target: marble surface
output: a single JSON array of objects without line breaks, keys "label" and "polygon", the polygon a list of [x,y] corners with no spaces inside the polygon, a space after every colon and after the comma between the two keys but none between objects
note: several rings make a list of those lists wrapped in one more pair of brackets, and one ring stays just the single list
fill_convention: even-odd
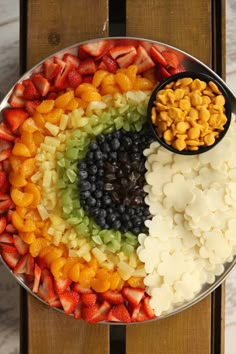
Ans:
[{"label": "marble surface", "polygon": [[[19,2],[16,0],[0,0],[0,96],[6,94],[18,78],[19,66]],[[19,354],[19,286],[4,266],[0,262],[0,354]],[[235,267],[226,280],[226,298],[225,313],[226,317],[225,328],[225,354],[236,354],[236,269]],[[235,24],[236,16],[236,0],[226,0],[226,31],[227,35],[226,39],[227,53],[227,78],[226,80],[236,96],[236,28]]]}]

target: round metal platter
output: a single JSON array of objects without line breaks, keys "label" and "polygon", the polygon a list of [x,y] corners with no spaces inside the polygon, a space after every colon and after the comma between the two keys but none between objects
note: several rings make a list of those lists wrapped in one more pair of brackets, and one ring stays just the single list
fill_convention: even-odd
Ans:
[{"label": "round metal platter", "polygon": [[[122,41],[124,44],[127,40],[127,46],[130,42],[135,41],[143,46],[147,48],[154,44],[159,51],[167,50],[176,54],[183,68],[187,71],[202,72],[218,79],[226,90],[230,98],[231,107],[233,113],[236,113],[236,98],[230,89],[222,79],[213,71],[202,62],[190,55],[178,49],[163,43],[140,38],[120,37],[114,37],[110,38],[107,38],[92,40],[75,44],[56,53],[46,58],[23,75],[18,81],[19,84],[24,80],[30,78],[33,74],[38,73],[42,70],[43,62],[47,59],[52,59],[56,56],[59,58],[63,58],[64,54],[69,53],[75,55],[78,53],[78,47],[85,44],[98,42],[101,40],[111,41],[113,46]],[[155,317],[153,320],[161,319],[175,314],[186,309],[195,304],[213,291],[222,283],[233,268],[236,262],[235,256],[232,261],[224,264],[224,271],[220,276],[216,276],[213,284],[204,284],[201,289],[192,300],[183,302],[173,307],[171,311],[164,313],[158,317]],[[0,252],[0,258],[12,275],[28,292],[39,300],[48,305],[49,304],[32,291],[32,280],[30,283],[24,275],[14,273],[3,259]],[[13,92],[15,85],[14,86],[3,99],[0,105],[0,112],[2,112],[5,108],[10,107],[9,100]],[[55,310],[63,312],[63,310],[55,307]],[[1,114],[0,116],[0,122],[2,119]],[[106,321],[101,323],[107,323]]]}]

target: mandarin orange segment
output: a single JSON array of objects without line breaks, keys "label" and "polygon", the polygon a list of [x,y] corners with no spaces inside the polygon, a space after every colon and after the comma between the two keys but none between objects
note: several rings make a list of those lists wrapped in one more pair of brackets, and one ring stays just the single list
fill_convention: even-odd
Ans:
[{"label": "mandarin orange segment", "polygon": [[135,288],[144,288],[144,284],[143,279],[144,278],[140,277],[131,276],[127,281],[128,285]]},{"label": "mandarin orange segment", "polygon": [[64,112],[63,109],[59,108],[54,108],[51,112],[43,115],[44,118],[46,122],[49,122],[53,124],[58,124],[60,121],[61,117]]},{"label": "mandarin orange segment", "polygon": [[22,216],[16,211],[13,211],[12,216],[12,223],[14,227],[18,230],[22,231],[24,226],[24,220]]},{"label": "mandarin orange segment", "polygon": [[72,90],[62,94],[55,99],[55,107],[60,108],[65,108],[67,106],[74,96],[74,92]]},{"label": "mandarin orange segment", "polygon": [[33,243],[36,239],[36,237],[34,233],[35,232],[20,232],[19,234],[21,238],[25,243],[29,244]]},{"label": "mandarin orange segment", "polygon": [[53,251],[53,250],[55,246],[51,245],[50,245],[46,246],[47,247],[41,249],[40,252],[39,256],[42,258],[45,258],[46,255]]},{"label": "mandarin orange segment", "polygon": [[36,153],[36,145],[35,145],[33,137],[33,133],[27,132],[28,131],[23,131],[21,135],[21,142],[29,149],[31,156],[34,156]]},{"label": "mandarin orange segment", "polygon": [[76,88],[75,93],[76,96],[81,96],[82,93],[89,91],[93,91],[97,92],[96,88],[93,85],[89,83],[83,83],[81,84]]},{"label": "mandarin orange segment", "polygon": [[117,85],[109,85],[102,83],[101,88],[101,94],[104,95],[110,94],[112,95],[116,93],[120,92],[119,86]]},{"label": "mandarin orange segment", "polygon": [[33,134],[33,139],[36,146],[39,147],[41,143],[45,142],[44,141],[44,137],[45,138],[43,134],[40,132],[38,131]]},{"label": "mandarin orange segment", "polygon": [[86,109],[87,105],[88,107],[88,102],[83,101],[81,98],[75,98],[78,103],[78,107],[80,107],[84,109]]},{"label": "mandarin orange segment", "polygon": [[72,111],[78,108],[79,107],[79,103],[77,99],[78,98],[72,98],[69,102],[64,108],[66,111]]},{"label": "mandarin orange segment", "polygon": [[17,156],[11,155],[9,158],[10,165],[13,171],[17,173],[19,173],[22,163],[26,160],[25,159]]},{"label": "mandarin orange segment", "polygon": [[156,85],[157,81],[156,74],[155,75],[155,70],[156,69],[152,68],[143,73],[143,77],[149,80],[154,84],[152,85]]},{"label": "mandarin orange segment", "polygon": [[105,76],[109,74],[109,72],[105,70],[97,70],[94,75],[93,77],[92,84],[96,88],[100,86]]},{"label": "mandarin orange segment", "polygon": [[12,152],[13,155],[21,157],[31,157],[31,155],[30,151],[26,145],[22,143],[18,142],[14,145]]},{"label": "mandarin orange segment", "polygon": [[62,257],[63,251],[60,249],[54,246],[53,247],[50,252],[47,253],[44,257],[44,258],[48,264],[49,265],[51,265],[53,261],[54,262],[57,259]]},{"label": "mandarin orange segment", "polygon": [[[36,226],[37,227],[38,227],[36,221],[37,223],[40,219],[40,216],[37,209],[31,209],[25,214],[25,219],[30,219],[34,221]],[[32,207],[32,203],[30,206],[30,208]]]},{"label": "mandarin orange segment", "polygon": [[126,73],[132,83],[133,84],[134,84],[138,70],[138,67],[135,65],[131,65],[127,68]]},{"label": "mandarin orange segment", "polygon": [[11,191],[11,197],[13,201],[14,204],[21,207],[27,207],[33,202],[34,196],[30,193],[25,193],[20,190],[16,188],[13,188]]},{"label": "mandarin orange segment", "polygon": [[33,116],[33,119],[37,127],[41,129],[39,130],[44,130],[45,123],[45,119],[44,119],[43,115],[36,111]]},{"label": "mandarin orange segment", "polygon": [[119,274],[116,270],[114,273],[113,271],[110,277],[110,289],[113,290],[117,290],[122,288],[123,284],[124,283]]},{"label": "mandarin orange segment", "polygon": [[133,85],[133,88],[136,90],[152,90],[154,87],[153,83],[148,79],[146,78],[137,76]]},{"label": "mandarin orange segment", "polygon": [[96,274],[96,278],[101,279],[99,280],[103,280],[110,279],[111,273],[108,269],[102,268],[101,268],[97,270]]},{"label": "mandarin orange segment", "polygon": [[111,73],[107,74],[104,78],[103,77],[102,84],[106,86],[106,85],[110,85],[114,86],[116,84],[115,75]]},{"label": "mandarin orange segment", "polygon": [[78,258],[76,257],[68,257],[66,260],[66,262],[64,266],[62,271],[63,275],[63,278],[68,278],[69,276],[69,272],[73,265],[77,263],[78,262]]},{"label": "mandarin orange segment", "polygon": [[35,159],[33,158],[28,158],[21,163],[20,167],[19,171],[20,170],[21,175],[25,177],[26,178],[30,177],[34,172],[35,170]]},{"label": "mandarin orange segment", "polygon": [[115,78],[116,82],[120,88],[122,92],[126,92],[132,90],[133,86],[132,82],[128,76],[124,73],[120,72],[120,73],[115,74]]},{"label": "mandarin orange segment", "polygon": [[33,118],[31,117],[27,119],[26,119],[22,125],[21,127],[22,131],[27,131],[25,132],[33,133],[37,131],[38,131],[39,128],[37,126]]},{"label": "mandarin orange segment", "polygon": [[26,219],[23,226],[22,231],[27,232],[35,232],[36,229],[36,225],[34,220]]},{"label": "mandarin orange segment", "polygon": [[28,208],[16,206],[16,211],[24,220],[26,213],[27,213],[29,209]]},{"label": "mandarin orange segment", "polygon": [[77,263],[72,266],[68,273],[69,278],[73,281],[76,282],[78,282],[80,277],[80,263],[77,262]]},{"label": "mandarin orange segment", "polygon": [[101,96],[98,92],[90,90],[86,91],[84,91],[81,95],[82,100],[86,101],[87,102],[97,101],[101,101]]},{"label": "mandarin orange segment", "polygon": [[106,279],[103,280],[95,278],[91,280],[91,286],[96,292],[101,293],[107,291],[110,287],[110,281]]},{"label": "mandarin orange segment", "polygon": [[91,267],[86,267],[80,270],[80,272],[79,281],[82,286],[86,288],[89,287],[90,287],[91,281],[91,279],[95,277],[96,273]]},{"label": "mandarin orange segment", "polygon": [[40,253],[41,249],[46,247],[48,245],[48,241],[43,238],[36,238],[30,245],[29,251],[30,253],[33,257],[37,257]]},{"label": "mandarin orange segment", "polygon": [[33,200],[31,204],[30,203],[30,207],[35,208],[36,208],[39,203],[40,203],[41,199],[41,194],[39,188],[39,187],[32,183],[27,183],[27,184],[24,189],[24,192],[28,193],[33,195]]},{"label": "mandarin orange segment", "polygon": [[51,271],[53,275],[56,279],[62,278],[63,272],[62,274],[62,269],[66,262],[66,259],[62,257],[60,258],[58,258],[53,261],[50,267]]},{"label": "mandarin orange segment", "polygon": [[53,109],[55,101],[53,100],[45,100],[43,101],[36,107],[36,111],[40,113],[49,113]]},{"label": "mandarin orange segment", "polygon": [[21,175],[14,172],[11,172],[9,175],[9,181],[12,186],[17,188],[26,186],[27,182],[25,178]]}]

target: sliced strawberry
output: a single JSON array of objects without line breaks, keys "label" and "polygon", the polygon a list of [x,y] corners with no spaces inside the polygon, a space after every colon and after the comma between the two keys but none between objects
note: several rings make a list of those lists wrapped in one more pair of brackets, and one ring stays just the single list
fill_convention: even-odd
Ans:
[{"label": "sliced strawberry", "polygon": [[3,243],[1,243],[0,246],[1,249],[6,252],[11,253],[15,253],[17,251],[14,245],[7,244]]},{"label": "sliced strawberry", "polygon": [[82,311],[82,318],[86,321],[92,324],[106,320],[111,307],[109,303],[106,301],[104,301],[101,305],[97,304],[90,306],[83,306]]},{"label": "sliced strawberry", "polygon": [[12,234],[16,232],[17,231],[15,227],[10,223],[8,223],[6,227],[5,231]]},{"label": "sliced strawberry", "polygon": [[81,45],[80,47],[79,45],[78,50],[78,57],[80,60],[84,60],[88,58],[89,56],[90,55],[86,52],[84,50]]},{"label": "sliced strawberry", "polygon": [[35,74],[32,78],[32,80],[38,92],[42,97],[46,96],[49,91],[50,87],[50,83],[49,82],[42,74],[38,73],[39,74]]},{"label": "sliced strawberry", "polygon": [[146,321],[150,319],[147,314],[146,311],[145,311],[143,306],[141,305],[139,312],[138,312],[136,321],[138,322],[142,322]]},{"label": "sliced strawberry", "polygon": [[124,287],[122,291],[123,296],[134,306],[137,306],[141,301],[144,294],[144,289],[138,288]]},{"label": "sliced strawberry", "polygon": [[35,293],[37,293],[39,288],[40,280],[42,271],[40,267],[35,263],[34,274],[34,281],[32,291]]},{"label": "sliced strawberry", "polygon": [[70,285],[72,281],[69,279],[55,279],[54,282],[55,289],[57,293],[57,294],[61,294],[65,292],[68,288]]},{"label": "sliced strawberry", "polygon": [[162,54],[155,46],[154,44],[150,49],[150,54],[153,59],[155,62],[160,64],[164,66],[167,66],[167,62],[163,55]]},{"label": "sliced strawberry", "polygon": [[81,45],[82,50],[90,55],[94,57],[101,57],[104,53],[107,47],[107,41],[105,40],[99,40],[101,41],[93,42]]},{"label": "sliced strawberry", "polygon": [[64,61],[67,63],[71,63],[72,64],[74,68],[78,68],[80,63],[80,61],[78,57],[74,55],[67,53],[65,55],[64,53],[63,60]]},{"label": "sliced strawberry", "polygon": [[132,322],[136,322],[138,318],[138,315],[140,311],[141,305],[141,303],[136,306],[134,308],[133,306],[129,306],[129,308],[131,316],[131,320]]},{"label": "sliced strawberry", "polygon": [[25,98],[21,96],[17,96],[17,95],[13,90],[13,92],[10,97],[8,101],[11,106],[11,107],[18,108],[23,108],[25,105]]},{"label": "sliced strawberry", "polygon": [[51,80],[57,76],[61,70],[61,68],[59,64],[53,62],[52,60],[48,59],[44,61],[43,65],[44,75],[46,79]]},{"label": "sliced strawberry", "polygon": [[19,260],[14,268],[13,272],[16,274],[22,274],[33,275],[34,273],[34,259],[31,255],[30,253],[27,253],[19,259]]},{"label": "sliced strawberry", "polygon": [[62,305],[60,299],[56,296],[52,298],[48,301],[48,302],[51,307],[62,308]]},{"label": "sliced strawberry", "polygon": [[23,81],[23,84],[25,88],[24,93],[24,98],[27,100],[35,100],[39,98],[39,95],[33,82],[29,79]]},{"label": "sliced strawberry", "polygon": [[102,60],[98,65],[98,70],[106,70],[107,72],[108,69],[106,65]]},{"label": "sliced strawberry", "polygon": [[97,300],[97,294],[93,293],[83,293],[85,294],[81,294],[81,299],[82,303],[86,306],[92,306],[96,304]]},{"label": "sliced strawberry", "polygon": [[101,295],[103,299],[108,301],[111,304],[119,304],[124,302],[124,298],[122,294],[120,292],[108,290],[108,291],[105,292],[101,294]]},{"label": "sliced strawberry", "polygon": [[[72,71],[73,65],[70,63],[66,63],[62,61],[65,65],[64,68],[62,70],[56,77],[54,83],[55,88],[60,90],[64,89],[68,87],[68,75],[70,71],[71,69]],[[63,68],[63,64],[61,62],[61,64]],[[58,58],[57,61],[59,62]]]},{"label": "sliced strawberry", "polygon": [[5,232],[1,234],[0,237],[0,244],[1,242],[9,244],[13,244],[13,238],[9,233]]},{"label": "sliced strawberry", "polygon": [[0,125],[0,139],[6,140],[9,141],[14,141],[15,138],[11,131],[9,130],[5,123],[1,122]]},{"label": "sliced strawberry", "polygon": [[10,161],[6,159],[3,161],[2,162],[3,169],[8,175],[10,172]]},{"label": "sliced strawberry", "polygon": [[58,97],[58,94],[55,92],[50,92],[47,97],[47,99],[54,100]]},{"label": "sliced strawberry", "polygon": [[7,222],[10,223],[12,222],[12,216],[13,210],[9,209],[7,212]]},{"label": "sliced strawberry", "polygon": [[143,301],[143,308],[145,312],[150,319],[155,317],[155,315],[154,311],[150,305],[150,297],[148,296],[146,296]]},{"label": "sliced strawberry", "polygon": [[18,97],[24,97],[24,93],[25,87],[22,83],[17,83],[14,88],[13,90],[14,94]]},{"label": "sliced strawberry", "polygon": [[29,247],[29,245],[24,242],[19,235],[13,235],[13,238],[14,244],[18,253],[21,255],[25,255],[28,251]]},{"label": "sliced strawberry", "polygon": [[30,116],[33,116],[36,110],[36,108],[40,103],[40,101],[38,100],[27,100],[25,104],[25,108],[27,112],[28,112]]},{"label": "sliced strawberry", "polygon": [[[7,193],[0,192],[0,214],[2,214],[3,213],[13,205],[13,203],[10,197]],[[1,227],[0,229],[1,230]],[[1,234],[1,231],[0,232]]]},{"label": "sliced strawberry", "polygon": [[84,75],[83,74],[82,79],[83,84],[84,82],[88,83],[92,83],[93,77],[93,75]]},{"label": "sliced strawberry", "polygon": [[57,300],[57,296],[54,290],[53,283],[53,279],[51,274],[47,269],[43,269],[41,275],[41,282],[42,282],[39,286],[38,291],[38,295],[44,300],[48,302],[53,302],[56,298]]},{"label": "sliced strawberry", "polygon": [[96,66],[94,60],[90,58],[89,58],[80,62],[79,69],[78,67],[78,72],[82,75],[87,75],[94,74],[96,71]]},{"label": "sliced strawberry", "polygon": [[109,53],[113,59],[117,59],[117,58],[126,54],[134,50],[135,50],[136,53],[136,51],[135,47],[130,45],[126,45],[122,46],[116,46],[110,49]]},{"label": "sliced strawberry", "polygon": [[81,83],[82,81],[82,77],[80,73],[79,73],[77,69],[72,69],[68,74],[68,80],[70,87],[74,88],[74,89],[78,87]]},{"label": "sliced strawberry", "polygon": [[0,216],[0,234],[4,232],[6,228],[7,223],[6,218],[5,216]]},{"label": "sliced strawberry", "polygon": [[161,53],[163,57],[164,57],[168,67],[178,68],[179,64],[179,60],[177,56],[174,52],[167,50],[166,50]]},{"label": "sliced strawberry", "polygon": [[37,264],[41,269],[42,270],[47,268],[47,263],[43,258],[37,257],[36,256],[35,261]]},{"label": "sliced strawberry", "polygon": [[165,67],[160,64],[157,64],[156,71],[156,73],[157,79],[161,81],[162,80],[171,76],[171,75],[167,70]]},{"label": "sliced strawberry", "polygon": [[184,67],[180,66],[178,68],[168,67],[168,72],[172,75],[182,72],[185,72],[186,70]]},{"label": "sliced strawberry", "polygon": [[74,318],[77,319],[81,319],[82,317],[82,306],[83,306],[82,302],[79,302],[75,308],[74,313]]},{"label": "sliced strawberry", "polygon": [[117,46],[113,48],[109,51],[109,53],[113,59],[116,59],[120,67],[125,68],[132,64],[137,54],[136,48],[135,47],[130,45],[125,45],[127,46]]},{"label": "sliced strawberry", "polygon": [[122,68],[126,68],[130,66],[134,61],[137,55],[137,52],[135,48],[134,50],[130,51],[130,52],[123,56],[118,58],[117,61],[120,67]]},{"label": "sliced strawberry", "polygon": [[24,110],[20,108],[6,108],[3,112],[3,119],[5,124],[10,128],[12,132],[16,132],[19,127],[25,120],[28,116],[28,113]]},{"label": "sliced strawberry", "polygon": [[113,306],[108,314],[107,319],[108,321],[115,322],[120,322],[127,323],[131,322],[131,318],[129,313],[127,309],[124,304],[119,304],[114,306]]},{"label": "sliced strawberry", "polygon": [[11,142],[6,140],[2,140],[0,146],[0,152],[8,149],[12,148],[12,144]]},{"label": "sliced strawberry", "polygon": [[112,73],[115,73],[118,68],[118,65],[115,59],[113,59],[110,55],[106,54],[108,55],[104,55],[102,59],[103,62],[106,66],[108,71]]},{"label": "sliced strawberry", "polygon": [[149,69],[155,66],[155,64],[151,58],[148,54],[146,50],[140,45],[139,45],[137,49],[137,54],[136,59],[135,59],[133,64],[138,66],[138,73],[141,73],[148,70]]},{"label": "sliced strawberry", "polygon": [[[0,152],[0,162],[5,160],[8,159],[11,154],[12,149],[6,149],[8,150],[4,150]],[[0,134],[1,136],[1,132],[0,130]]]},{"label": "sliced strawberry", "polygon": [[90,288],[86,288],[82,287],[79,283],[73,283],[72,287],[72,291],[73,290],[81,294],[90,293],[92,293],[92,290]]},{"label": "sliced strawberry", "polygon": [[8,266],[12,269],[15,267],[19,260],[20,256],[16,251],[13,253],[9,253],[4,251],[3,250],[1,254],[4,260]]},{"label": "sliced strawberry", "polygon": [[63,308],[66,314],[71,314],[75,309],[79,301],[80,297],[78,293],[74,291],[65,291],[63,294],[59,295],[59,298],[61,302]]},{"label": "sliced strawberry", "polygon": [[0,169],[0,191],[4,185],[5,184],[7,179],[6,174],[6,172],[5,171],[1,171]]}]

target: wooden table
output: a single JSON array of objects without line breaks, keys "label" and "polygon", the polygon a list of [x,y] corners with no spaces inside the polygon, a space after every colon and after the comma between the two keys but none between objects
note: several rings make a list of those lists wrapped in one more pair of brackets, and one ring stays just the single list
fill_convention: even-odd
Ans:
[{"label": "wooden table", "polygon": [[[225,72],[225,1],[215,0],[113,0],[21,0],[21,69],[22,73],[48,55],[74,43],[93,38],[119,35],[136,36],[161,41],[184,50],[198,58],[211,67],[224,78]],[[224,354],[224,292],[221,286],[211,295],[189,309],[172,317],[151,323],[125,326],[90,325],[69,317],[50,309],[22,290],[21,299],[21,354],[28,354],[137,354]]]}]

